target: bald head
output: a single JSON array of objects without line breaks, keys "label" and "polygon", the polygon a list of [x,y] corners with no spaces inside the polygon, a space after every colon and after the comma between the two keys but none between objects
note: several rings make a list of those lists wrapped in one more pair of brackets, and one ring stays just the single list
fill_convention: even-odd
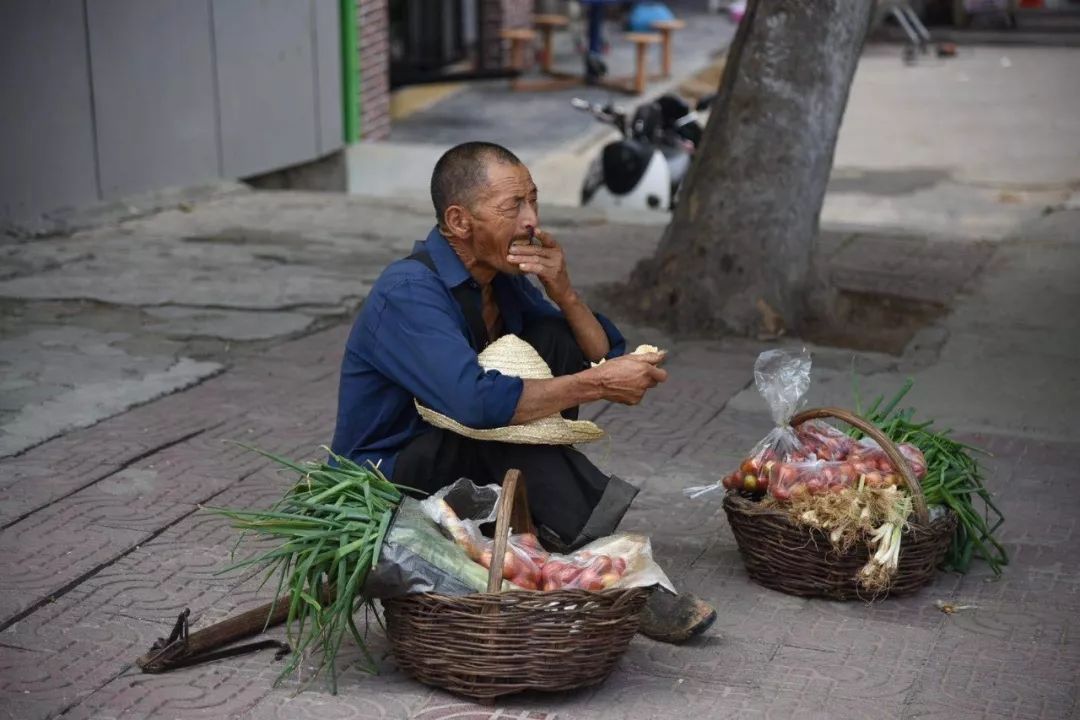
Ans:
[{"label": "bald head", "polygon": [[498,163],[515,166],[522,165],[520,159],[505,147],[489,142],[468,142],[456,146],[445,152],[435,165],[431,180],[431,194],[438,224],[444,223],[446,209],[453,205],[471,207],[487,185],[488,179],[487,168],[490,163]]}]

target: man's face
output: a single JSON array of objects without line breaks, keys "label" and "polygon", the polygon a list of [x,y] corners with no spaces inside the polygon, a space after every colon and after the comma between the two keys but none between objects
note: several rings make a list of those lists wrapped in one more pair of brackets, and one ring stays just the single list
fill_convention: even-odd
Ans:
[{"label": "man's face", "polygon": [[506,260],[512,243],[529,243],[538,224],[537,189],[526,167],[491,161],[487,165],[487,184],[472,207],[472,248],[476,262],[500,272],[519,275],[520,269]]}]

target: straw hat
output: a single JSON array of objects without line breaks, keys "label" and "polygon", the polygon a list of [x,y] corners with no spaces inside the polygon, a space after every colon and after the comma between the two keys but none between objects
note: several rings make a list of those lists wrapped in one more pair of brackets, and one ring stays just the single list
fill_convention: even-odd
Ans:
[{"label": "straw hat", "polygon": [[[596,441],[604,436],[604,431],[590,421],[578,421],[565,419],[558,413],[526,423],[491,429],[475,429],[467,427],[448,417],[423,406],[415,400],[419,415],[431,425],[474,439],[522,444],[572,444]],[[531,345],[515,335],[507,334],[492,343],[477,357],[480,364],[485,370],[496,370],[502,374],[527,379],[549,379],[553,377],[549,367]]]}]

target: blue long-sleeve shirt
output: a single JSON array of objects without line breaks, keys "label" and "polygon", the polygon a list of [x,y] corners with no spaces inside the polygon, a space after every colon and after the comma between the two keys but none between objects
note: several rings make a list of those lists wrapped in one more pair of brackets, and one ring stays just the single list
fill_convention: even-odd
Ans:
[{"label": "blue long-sleeve shirt", "polygon": [[[341,369],[336,426],[332,446],[334,452],[359,462],[380,460],[383,473],[392,478],[396,456],[411,439],[431,428],[417,414],[412,399],[471,428],[489,428],[509,425],[523,390],[523,380],[493,371],[484,372],[470,343],[467,319],[451,291],[464,283],[479,295],[481,289],[436,227],[423,242],[417,243],[413,252],[427,251],[435,267],[435,272],[416,260],[405,259],[394,262],[380,275],[355,322],[347,341]],[[519,334],[531,318],[562,315],[525,276],[497,275],[491,283],[505,333]],[[597,314],[611,346],[608,358],[625,353],[625,339],[609,319]]]}]

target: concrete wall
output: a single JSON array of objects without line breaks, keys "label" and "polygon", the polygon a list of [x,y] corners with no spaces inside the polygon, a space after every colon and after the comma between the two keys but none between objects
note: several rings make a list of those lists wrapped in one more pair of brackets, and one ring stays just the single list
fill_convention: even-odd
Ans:
[{"label": "concrete wall", "polygon": [[27,225],[51,211],[175,185],[249,176],[321,157],[343,146],[339,17],[337,0],[3,0],[0,6],[0,92],[5,108],[0,114],[0,223]]},{"label": "concrete wall", "polygon": [[84,5],[66,0],[10,0],[0,3],[0,95],[5,107],[0,113],[0,220],[23,217],[51,207],[86,204],[99,198],[94,123]]}]

